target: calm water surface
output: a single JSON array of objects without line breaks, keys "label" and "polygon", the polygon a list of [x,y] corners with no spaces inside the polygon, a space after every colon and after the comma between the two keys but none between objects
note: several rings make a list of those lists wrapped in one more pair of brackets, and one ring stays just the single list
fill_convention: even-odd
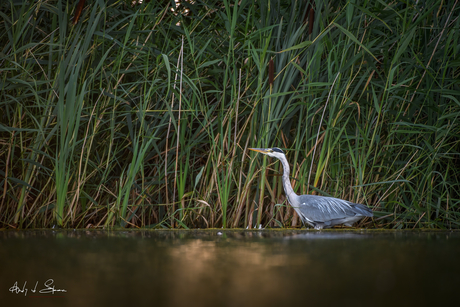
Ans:
[{"label": "calm water surface", "polygon": [[[0,300],[2,306],[213,306],[328,306],[334,305],[351,306],[440,306],[444,304],[458,305],[458,293],[460,285],[460,232],[401,232],[379,233],[375,232],[299,231],[212,231],[6,231],[0,232]],[[67,292],[52,292],[53,288]],[[39,293],[41,289],[52,293]]]}]

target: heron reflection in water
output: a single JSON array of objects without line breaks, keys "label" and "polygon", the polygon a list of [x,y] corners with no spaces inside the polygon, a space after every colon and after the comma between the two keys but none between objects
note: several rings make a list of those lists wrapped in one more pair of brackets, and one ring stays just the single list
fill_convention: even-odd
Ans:
[{"label": "heron reflection in water", "polygon": [[346,226],[351,226],[356,222],[365,217],[373,217],[372,210],[361,204],[357,204],[337,198],[314,195],[298,195],[294,192],[289,180],[290,168],[284,153],[280,148],[249,148],[250,150],[262,153],[271,157],[274,157],[280,160],[283,166],[283,173],[282,178],[284,190],[289,203],[300,217],[304,224],[308,224],[318,230],[335,226],[343,223]]}]

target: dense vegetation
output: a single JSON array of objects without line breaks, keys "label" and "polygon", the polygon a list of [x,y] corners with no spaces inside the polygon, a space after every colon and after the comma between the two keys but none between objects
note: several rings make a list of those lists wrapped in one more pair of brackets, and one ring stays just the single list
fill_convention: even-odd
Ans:
[{"label": "dense vegetation", "polygon": [[173,1],[86,1],[78,22],[74,17],[77,4],[64,1],[9,1],[0,3],[0,192],[1,227],[23,228],[60,226],[65,227],[249,227],[300,226],[299,219],[285,201],[280,180],[281,167],[279,161],[247,151],[248,147],[279,147],[284,149],[291,165],[292,182],[297,192],[333,196],[368,205],[375,211],[375,219],[362,221],[361,227],[416,228],[458,228],[460,224],[460,55],[460,4],[456,1],[312,1],[226,1],[184,1],[176,8]]}]

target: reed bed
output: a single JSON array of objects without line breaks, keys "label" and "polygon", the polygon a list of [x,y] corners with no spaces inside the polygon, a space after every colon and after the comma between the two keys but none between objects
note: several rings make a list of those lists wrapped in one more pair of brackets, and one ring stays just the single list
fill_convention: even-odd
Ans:
[{"label": "reed bed", "polygon": [[301,227],[300,220],[286,202],[280,179],[281,167],[278,161],[250,153],[248,147],[279,147],[285,150],[291,166],[293,186],[296,192],[333,196],[368,205],[375,211],[375,217],[361,222],[360,227],[409,228],[458,228],[460,224],[460,125],[460,53],[459,28],[460,4],[456,1],[237,1],[182,1],[178,6],[172,1],[40,1],[9,1],[0,3],[0,190],[0,227],[27,228],[45,227],[86,228],[94,227],[207,228]]}]

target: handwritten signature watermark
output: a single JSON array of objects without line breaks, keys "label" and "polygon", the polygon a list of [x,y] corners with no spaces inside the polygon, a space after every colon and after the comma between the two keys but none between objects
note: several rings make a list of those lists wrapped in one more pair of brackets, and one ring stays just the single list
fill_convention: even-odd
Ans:
[{"label": "handwritten signature watermark", "polygon": [[37,292],[41,294],[53,294],[61,292],[67,292],[67,290],[63,289],[56,289],[54,285],[54,281],[53,279],[49,279],[44,283],[44,287],[39,290],[37,290],[37,288],[39,283],[38,280],[35,284],[34,288],[28,289],[30,288],[26,288],[27,282],[28,281],[25,281],[23,286],[22,287],[18,286],[18,282],[16,281],[13,286],[9,288],[9,292],[16,294],[21,294],[23,293],[26,297],[29,290],[33,293]]}]

